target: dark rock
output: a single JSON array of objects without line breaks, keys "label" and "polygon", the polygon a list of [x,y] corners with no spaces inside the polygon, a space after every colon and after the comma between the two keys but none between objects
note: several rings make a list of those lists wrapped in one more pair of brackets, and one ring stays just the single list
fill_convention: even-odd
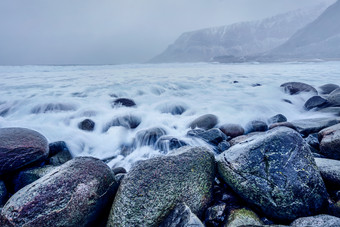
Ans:
[{"label": "dark rock", "polygon": [[215,115],[211,114],[208,114],[201,116],[190,123],[189,126],[191,129],[200,128],[206,130],[208,130],[212,128],[217,125],[218,121],[218,119]]},{"label": "dark rock", "polygon": [[263,224],[259,217],[258,218],[257,214],[252,211],[248,209],[242,208],[244,209],[239,209],[231,211],[231,213],[228,218],[227,225],[226,223],[225,227],[230,227],[249,226],[254,226],[261,225]]},{"label": "dark rock", "polygon": [[340,88],[338,88],[336,89],[328,95],[327,100],[331,106],[340,106]]},{"label": "dark rock", "polygon": [[227,150],[231,147],[230,143],[226,141],[223,141],[219,143],[217,147],[218,147],[218,150],[221,151],[217,153],[221,153]]},{"label": "dark rock", "polygon": [[137,128],[140,124],[141,123],[141,119],[140,118],[133,115],[127,115],[125,116],[117,117],[107,124],[106,125],[103,129],[103,132],[107,132],[108,131],[110,127],[114,127],[119,126],[124,127],[128,129],[133,129]]},{"label": "dark rock", "polygon": [[307,84],[299,82],[289,82],[281,85],[280,87],[284,89],[285,92],[291,95],[295,95],[300,93],[303,92],[309,92],[315,95],[319,95],[318,94],[317,90],[313,87]]},{"label": "dark rock", "polygon": [[236,137],[229,141],[229,143],[232,147],[233,146],[240,143],[245,142],[252,137],[256,135],[262,134],[264,132],[252,132],[254,133],[250,133],[246,135],[243,135]]},{"label": "dark rock", "polygon": [[225,124],[219,127],[219,128],[225,135],[230,137],[233,138],[244,134],[244,131],[243,127],[237,124]]},{"label": "dark rock", "polygon": [[288,103],[289,104],[293,104],[292,101],[291,101],[287,99],[282,99],[282,101]]},{"label": "dark rock", "polygon": [[316,164],[326,185],[327,186],[331,188],[340,188],[340,161],[336,160],[320,158],[315,158]]},{"label": "dark rock", "polygon": [[328,158],[340,160],[340,124],[339,124],[334,125],[334,126],[326,128],[319,132],[319,135],[318,135],[320,143],[320,154],[321,154]]},{"label": "dark rock", "polygon": [[65,142],[63,141],[57,141],[59,142],[50,143],[49,146],[50,153],[49,158],[47,163],[51,165],[56,166],[63,164],[72,159],[72,156]]},{"label": "dark rock", "polygon": [[5,204],[5,202],[7,201],[8,193],[7,195],[7,190],[4,182],[0,180],[0,207]]},{"label": "dark rock", "polygon": [[339,88],[339,86],[334,84],[327,84],[323,85],[319,87],[320,89],[320,93],[323,94],[329,94],[335,90],[335,89]]},{"label": "dark rock", "polygon": [[164,113],[169,113],[173,115],[179,115],[183,114],[186,110],[186,107],[185,107],[181,105],[175,105],[177,104],[172,105],[168,104],[170,105],[163,106],[161,109],[161,112]]},{"label": "dark rock", "polygon": [[13,176],[11,184],[14,191],[15,192],[19,191],[19,190],[27,185],[32,183],[42,177],[56,168],[55,166],[45,165],[47,166],[39,167],[35,167],[23,170]]},{"label": "dark rock", "polygon": [[48,147],[48,143],[45,137],[39,133],[35,131],[29,129],[21,128],[0,128],[0,175],[11,172],[22,167],[32,163],[38,162],[44,160],[48,157],[49,151]]},{"label": "dark rock", "polygon": [[49,146],[49,155],[50,157],[55,155],[60,152],[64,151],[69,150],[65,142],[63,141],[58,141],[56,142],[50,143]]},{"label": "dark rock", "polygon": [[115,175],[116,175],[120,173],[127,173],[126,169],[122,167],[117,167],[113,169],[112,170]]},{"label": "dark rock", "polygon": [[124,98],[119,98],[115,100],[114,100],[112,104],[112,107],[119,106],[132,107],[136,106],[136,104],[132,99]]},{"label": "dark rock", "polygon": [[77,157],[52,171],[28,186],[23,188],[12,196],[3,208],[1,215],[4,222],[8,222],[12,226],[89,226],[99,222],[100,219],[107,214],[106,210],[111,205],[117,186],[114,175],[109,167],[104,163],[97,159],[89,157]]},{"label": "dark rock", "polygon": [[322,214],[320,215],[313,216],[309,217],[306,217],[300,218],[292,222],[290,226],[297,227],[324,227],[329,226],[336,227],[340,227],[340,218],[328,215]]},{"label": "dark rock", "polygon": [[268,124],[270,125],[276,123],[278,123],[287,122],[287,118],[283,115],[282,114],[278,114],[268,119]]},{"label": "dark rock", "polygon": [[78,124],[79,129],[87,131],[93,131],[95,126],[95,122],[89,119],[86,119],[84,120]]},{"label": "dark rock", "polygon": [[127,174],[123,173],[117,173],[119,174],[115,175],[116,180],[118,184],[119,186],[125,176]]},{"label": "dark rock", "polygon": [[310,98],[305,102],[304,107],[307,110],[324,108],[328,106],[329,104],[327,100],[319,96],[314,96]]},{"label": "dark rock", "polygon": [[297,129],[292,123],[288,122],[282,122],[278,123],[275,123],[270,125],[269,128],[270,129],[272,129],[278,127],[287,127],[297,131]]},{"label": "dark rock", "polygon": [[31,111],[31,113],[36,114],[43,113],[47,113],[54,112],[56,113],[61,112],[72,111],[76,110],[76,107],[71,104],[55,103],[47,103],[49,104],[38,105],[34,107]]},{"label": "dark rock", "polygon": [[201,139],[210,144],[216,146],[223,141],[227,139],[227,137],[221,130],[217,128],[213,128],[206,131],[198,129],[198,130],[196,129],[188,131],[187,135],[190,136],[194,136]]},{"label": "dark rock", "polygon": [[137,132],[136,137],[136,144],[139,146],[154,146],[156,142],[161,136],[166,135],[166,131],[164,129],[155,127],[153,128],[151,128],[143,130]]},{"label": "dark rock", "polygon": [[200,220],[196,215],[192,213],[189,207],[184,203],[179,203],[171,212],[159,226],[160,227],[204,227],[203,223]]},{"label": "dark rock", "polygon": [[215,223],[222,223],[224,222],[226,217],[224,212],[226,208],[226,204],[224,203],[220,203],[222,204],[215,205],[208,208],[205,213],[205,222],[206,224]]},{"label": "dark rock", "polygon": [[263,132],[268,130],[268,127],[266,123],[262,121],[258,120],[254,120],[250,122],[245,126],[245,133],[247,134],[253,132]]},{"label": "dark rock", "polygon": [[310,145],[310,146],[318,151],[320,148],[320,144],[318,138],[318,133],[314,133],[309,135],[307,135],[309,136],[305,139],[306,143]]},{"label": "dark rock", "polygon": [[171,150],[180,148],[181,147],[188,145],[187,143],[182,140],[180,140],[174,137],[170,136],[162,136],[156,141],[155,146],[155,148],[160,150],[161,151],[166,154],[167,153]]},{"label": "dark rock", "polygon": [[248,141],[234,146],[225,152],[218,156],[217,161],[219,173],[226,183],[247,202],[261,210],[266,217],[281,221],[293,220],[299,217],[311,215],[321,212],[327,203],[327,199],[328,195],[320,174],[308,146],[297,132],[291,129],[284,127],[279,127],[262,134],[249,138]]},{"label": "dark rock", "polygon": [[323,129],[339,123],[340,123],[340,122],[339,118],[316,118],[312,119],[305,119],[293,121],[291,122],[298,132],[305,136],[306,136],[313,133],[317,133]]},{"label": "dark rock", "polygon": [[202,214],[212,198],[212,190],[215,173],[214,166],[214,154],[205,148],[195,147],[184,147],[179,149],[170,155],[158,157],[143,161],[139,161],[125,176],[119,188],[113,204],[107,226],[158,226],[170,213],[172,208],[180,202],[186,203],[193,213],[199,216]]}]

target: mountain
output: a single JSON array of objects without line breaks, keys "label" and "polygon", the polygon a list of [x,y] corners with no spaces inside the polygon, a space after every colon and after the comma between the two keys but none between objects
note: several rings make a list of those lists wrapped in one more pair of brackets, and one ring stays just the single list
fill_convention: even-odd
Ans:
[{"label": "mountain", "polygon": [[295,33],[288,41],[276,48],[263,55],[260,59],[263,60],[272,60],[276,61],[293,60],[326,59],[324,60],[336,59],[340,59],[340,0],[339,0],[329,7],[314,21]]},{"label": "mountain", "polygon": [[248,22],[243,22],[225,26],[210,28],[184,33],[171,45],[162,53],[149,61],[155,63],[166,62],[189,62],[210,61],[216,56],[227,55],[233,57],[240,57],[258,54],[268,51],[284,43],[297,31],[316,19],[326,8],[327,3],[305,10],[297,10],[258,21]]}]

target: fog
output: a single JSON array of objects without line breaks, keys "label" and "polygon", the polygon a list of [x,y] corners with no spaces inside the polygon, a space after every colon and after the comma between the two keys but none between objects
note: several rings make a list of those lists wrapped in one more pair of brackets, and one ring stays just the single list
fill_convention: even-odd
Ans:
[{"label": "fog", "polygon": [[115,64],[144,62],[161,52],[183,32],[209,27],[230,24],[236,22],[260,19],[295,9],[303,8],[323,2],[323,0],[286,0],[282,1],[274,0],[113,0],[7,0],[0,0],[0,65],[42,64]]}]

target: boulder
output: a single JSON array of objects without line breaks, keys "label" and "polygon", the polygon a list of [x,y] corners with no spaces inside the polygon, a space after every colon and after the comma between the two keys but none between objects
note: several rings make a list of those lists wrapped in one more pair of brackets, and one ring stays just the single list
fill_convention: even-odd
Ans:
[{"label": "boulder", "polygon": [[335,90],[335,89],[339,88],[339,86],[335,84],[326,84],[324,85],[323,85],[319,87],[321,95],[322,94],[329,94]]},{"label": "boulder", "polygon": [[105,125],[103,129],[103,132],[106,132],[110,129],[108,128],[120,126],[129,129],[133,129],[137,128],[140,124],[141,123],[141,119],[140,118],[133,115],[128,115],[124,116],[121,116],[114,119],[110,122]]},{"label": "boulder", "polygon": [[106,164],[99,160],[91,157],[78,157],[57,168],[31,184],[23,188],[16,193],[8,200],[1,213],[2,220],[5,224],[10,223],[11,226],[89,226],[99,222],[103,218],[107,215],[106,209],[111,205],[117,186],[114,175],[111,170]]},{"label": "boulder", "polygon": [[155,144],[155,148],[160,150],[161,152],[165,154],[169,152],[171,150],[177,149],[184,146],[188,145],[187,143],[182,140],[180,140],[172,136],[168,136],[164,135],[165,136],[162,136],[157,140]]},{"label": "boulder", "polygon": [[248,209],[242,208],[244,209],[239,209],[231,211],[230,216],[229,214],[228,220],[225,226],[226,227],[230,227],[249,226],[254,226],[261,225],[263,224],[259,217],[258,218],[257,214],[252,211]]},{"label": "boulder", "polygon": [[307,110],[324,108],[328,106],[329,104],[327,100],[319,96],[314,96],[310,98],[305,102],[304,107]]},{"label": "boulder", "polygon": [[293,125],[302,135],[306,136],[313,133],[316,133],[322,130],[323,129],[339,123],[340,123],[340,119],[338,118],[314,118],[312,119],[305,119],[293,121],[291,122]]},{"label": "boulder", "polygon": [[184,203],[180,203],[180,204],[176,206],[173,210],[165,219],[159,226],[160,227],[204,227],[203,223],[200,220],[195,214],[191,212],[190,208]]},{"label": "boulder", "polygon": [[299,217],[311,215],[321,212],[327,203],[327,199],[328,195],[323,181],[308,146],[297,132],[291,129],[284,127],[279,127],[262,134],[251,137],[245,142],[235,145],[225,152],[218,156],[217,160],[218,170],[224,181],[237,193],[246,201],[263,212],[269,218],[280,221],[284,221],[293,220]]},{"label": "boulder", "polygon": [[308,217],[303,217],[296,220],[292,222],[290,226],[297,227],[340,227],[340,218],[328,215],[322,214],[320,215],[319,215]]},{"label": "boulder", "polygon": [[287,122],[287,118],[285,116],[281,114],[278,114],[268,119],[268,123],[269,125],[272,124],[276,123]]},{"label": "boulder", "polygon": [[254,120],[250,122],[245,126],[245,133],[247,134],[253,132],[263,132],[268,130],[268,126],[265,122],[258,120]]},{"label": "boulder", "polygon": [[190,123],[189,126],[191,129],[200,128],[206,130],[208,130],[216,126],[218,122],[218,118],[215,115],[211,114],[206,114],[201,116]]},{"label": "boulder", "polygon": [[237,124],[224,124],[218,128],[227,136],[233,138],[244,134],[244,130],[242,126]]},{"label": "boulder", "polygon": [[72,159],[72,155],[69,150],[65,142],[63,141],[60,141],[56,142],[49,144],[50,153],[49,158],[47,162],[49,165],[56,166],[63,164]]},{"label": "boulder", "polygon": [[90,119],[86,119],[82,121],[78,124],[79,129],[86,131],[93,131],[95,126],[95,122]]},{"label": "boulder", "polygon": [[119,99],[115,99],[112,103],[112,105],[111,103],[112,107],[123,106],[128,107],[132,107],[136,106],[136,104],[132,99],[124,98],[117,98]]},{"label": "boulder", "polygon": [[340,188],[340,161],[336,160],[321,158],[315,158],[316,164],[318,167],[325,184],[331,188]]},{"label": "boulder", "polygon": [[318,135],[320,143],[320,154],[321,154],[328,158],[340,160],[340,124],[339,124],[334,125],[334,126],[326,128],[319,132],[319,135]]},{"label": "boulder", "polygon": [[0,128],[0,175],[11,172],[22,167],[32,163],[42,161],[46,159],[49,154],[49,150],[48,143],[45,137],[39,133],[35,131],[29,129],[21,128]]},{"label": "boulder", "polygon": [[6,187],[4,182],[0,180],[0,207],[5,204],[5,203],[7,200],[7,196],[8,196]]},{"label": "boulder", "polygon": [[307,136],[309,137],[305,138],[306,143],[316,150],[319,151],[320,147],[320,144],[318,138],[318,133],[314,133],[309,135]]},{"label": "boulder", "polygon": [[202,214],[212,198],[212,191],[215,172],[214,155],[210,151],[205,148],[197,147],[182,147],[169,155],[152,158],[148,160],[137,162],[127,174],[122,181],[113,204],[107,226],[158,226],[168,216],[173,208],[180,202],[184,202],[191,210],[195,214],[199,216]]},{"label": "boulder", "polygon": [[187,134],[189,136],[193,136],[199,138],[212,145],[216,146],[223,141],[224,141],[228,138],[227,137],[221,130],[217,128],[213,128],[206,131],[201,129],[197,129],[189,130]]},{"label": "boulder", "polygon": [[328,95],[327,100],[331,106],[340,106],[340,88],[338,88],[336,89]]},{"label": "boulder", "polygon": [[166,131],[164,129],[155,127],[153,128],[145,129],[137,132],[136,135],[135,143],[139,146],[154,146],[156,142],[161,136],[166,135]]},{"label": "boulder", "polygon": [[295,95],[300,93],[303,92],[307,92],[316,95],[318,95],[318,93],[316,89],[310,85],[304,83],[298,82],[289,82],[281,85],[280,87],[284,89],[284,93],[285,92],[291,95]]}]

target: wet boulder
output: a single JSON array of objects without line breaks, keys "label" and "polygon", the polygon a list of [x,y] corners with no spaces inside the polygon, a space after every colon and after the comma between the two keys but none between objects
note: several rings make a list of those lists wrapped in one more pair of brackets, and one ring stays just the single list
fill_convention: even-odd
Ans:
[{"label": "wet boulder", "polygon": [[300,133],[305,136],[309,136],[308,135],[313,133],[317,133],[323,129],[339,123],[340,123],[340,119],[338,118],[314,118],[312,119],[303,119],[290,122],[297,130]]},{"label": "wet boulder", "polygon": [[135,143],[140,146],[151,146],[155,145],[156,141],[162,136],[166,135],[166,131],[162,128],[154,127],[155,128],[151,128],[143,130],[137,132],[136,136]]},{"label": "wet boulder", "polygon": [[237,124],[224,124],[218,128],[227,136],[233,138],[244,134],[244,130],[242,126]]},{"label": "wet boulder", "polygon": [[210,151],[205,148],[197,147],[183,147],[166,156],[162,156],[143,161],[139,161],[126,175],[122,181],[115,198],[111,211],[107,226],[158,226],[171,212],[174,207],[180,202],[184,202],[196,216],[200,216],[208,205],[212,198],[212,191],[215,172],[214,155]]},{"label": "wet boulder", "polygon": [[328,158],[340,160],[340,124],[339,124],[334,125],[334,126],[326,128],[319,132],[318,136],[320,143],[320,154],[321,154]]},{"label": "wet boulder", "polygon": [[295,227],[327,227],[325,226],[332,227],[339,227],[340,225],[340,218],[328,215],[322,214],[318,215],[309,217],[303,217],[296,220],[292,222],[290,226]]},{"label": "wet boulder", "polygon": [[0,180],[0,207],[5,204],[5,203],[7,200],[7,195],[8,197],[7,190],[6,186],[4,182]]},{"label": "wet boulder", "polygon": [[124,98],[117,98],[119,99],[115,99],[112,103],[112,105],[111,103],[112,107],[120,107],[118,106],[132,107],[136,106],[136,104],[132,99]]},{"label": "wet boulder", "polygon": [[167,153],[171,150],[177,149],[184,146],[189,145],[184,141],[171,136],[162,136],[156,141],[155,146],[155,148],[158,149],[162,152],[166,154]]},{"label": "wet boulder", "polygon": [[0,128],[0,175],[11,172],[22,167],[32,163],[42,161],[46,159],[49,154],[49,150],[48,143],[45,137],[39,133],[35,131],[29,129],[21,128]]},{"label": "wet boulder", "polygon": [[327,100],[331,106],[340,106],[340,88],[338,88],[336,89],[328,95]]},{"label": "wet boulder", "polygon": [[269,126],[269,129],[272,129],[278,127],[287,127],[297,131],[297,129],[292,123],[288,122],[280,122],[278,123],[274,123]]},{"label": "wet boulder", "polygon": [[218,119],[215,115],[211,114],[207,114],[199,117],[190,123],[189,126],[191,129],[200,128],[206,130],[208,130],[212,128],[217,125],[218,121]]},{"label": "wet boulder", "polygon": [[318,95],[318,93],[316,89],[310,85],[304,83],[298,82],[288,82],[283,84],[279,87],[283,88],[284,92],[285,92],[291,95],[295,95],[298,94],[302,92],[307,92],[316,95]]},{"label": "wet boulder", "polygon": [[268,119],[268,124],[270,125],[276,123],[287,122],[287,118],[282,114],[278,114],[274,116],[272,116],[272,117]]},{"label": "wet boulder", "polygon": [[111,127],[115,127],[120,126],[129,129],[133,129],[137,128],[140,124],[141,123],[141,119],[139,117],[132,115],[124,115],[126,116],[121,116],[114,119],[110,122],[105,125],[103,129],[103,132],[107,132]]},{"label": "wet boulder", "polygon": [[63,141],[59,141],[51,143],[49,145],[50,154],[48,159],[47,162],[50,165],[57,166],[63,164],[72,159],[72,155],[69,150],[65,142]]},{"label": "wet boulder", "polygon": [[329,104],[327,100],[319,96],[314,96],[310,98],[305,102],[304,107],[307,110],[318,109],[327,107]]},{"label": "wet boulder", "polygon": [[256,226],[260,225],[260,227],[263,223],[257,215],[257,214],[252,211],[248,209],[242,208],[244,209],[240,209],[232,210],[228,218],[227,225],[226,223],[225,227],[230,227],[249,226]]},{"label": "wet boulder", "polygon": [[21,189],[11,197],[3,208],[1,214],[3,222],[8,223],[12,226],[89,226],[98,222],[107,215],[107,210],[112,202],[117,186],[114,175],[111,170],[106,164],[99,160],[91,157],[78,157],[58,167],[41,178]]},{"label": "wet boulder", "polygon": [[218,128],[215,128],[207,130],[197,129],[189,130],[187,134],[189,136],[193,136],[199,138],[212,145],[216,146],[220,143],[226,140],[227,140],[227,136],[219,129]]},{"label": "wet boulder", "polygon": [[322,177],[326,185],[332,188],[339,188],[340,190],[340,161],[338,160],[327,159],[321,158],[315,158],[316,164],[318,167],[320,171]]},{"label": "wet boulder", "polygon": [[250,122],[245,126],[245,133],[247,134],[253,132],[263,132],[268,130],[268,126],[265,122],[258,120],[254,120]]},{"label": "wet boulder", "polygon": [[200,220],[190,209],[185,203],[179,203],[172,211],[159,226],[160,227],[204,227],[203,223]]},{"label": "wet boulder", "polygon": [[339,86],[335,84],[326,84],[324,85],[323,85],[319,87],[321,95],[322,94],[329,94],[335,90],[335,89],[339,88]]},{"label": "wet boulder", "polygon": [[95,126],[95,122],[90,119],[86,119],[82,121],[78,124],[78,128],[85,131],[93,131]]},{"label": "wet boulder", "polygon": [[217,161],[219,173],[225,182],[239,195],[246,201],[263,212],[266,217],[276,220],[281,221],[293,220],[299,217],[312,215],[321,212],[326,205],[328,195],[323,181],[308,146],[297,132],[291,129],[284,127],[279,127],[250,138],[246,141],[240,144],[235,145],[225,152],[218,156]]},{"label": "wet boulder", "polygon": [[307,136],[309,137],[305,138],[306,143],[316,150],[318,151],[320,148],[320,144],[318,138],[318,133],[314,133],[309,135]]}]

